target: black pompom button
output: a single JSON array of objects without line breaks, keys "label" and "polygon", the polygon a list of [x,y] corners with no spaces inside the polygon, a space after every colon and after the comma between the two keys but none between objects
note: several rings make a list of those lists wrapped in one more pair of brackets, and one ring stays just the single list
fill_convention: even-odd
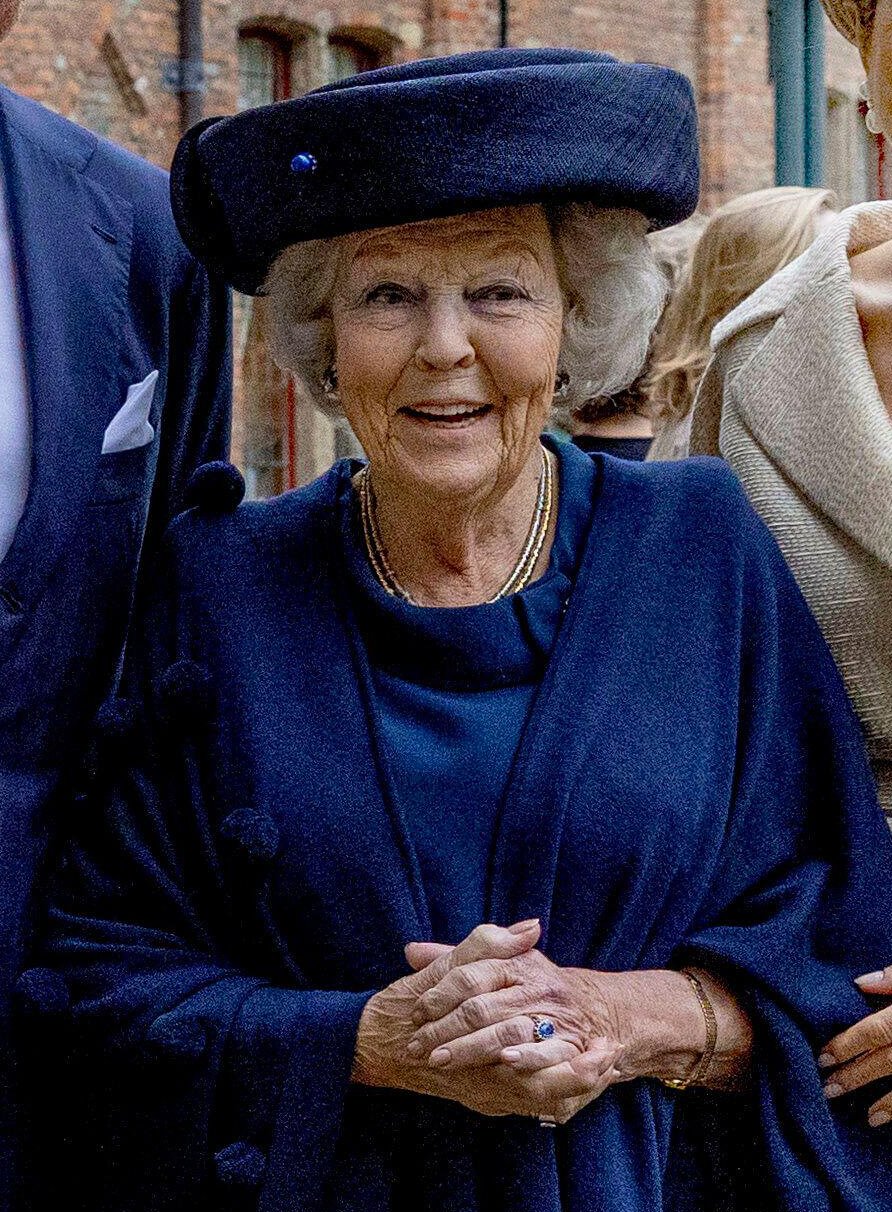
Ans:
[{"label": "black pompom button", "polygon": [[205,667],[190,659],[182,659],[171,664],[160,675],[157,688],[164,716],[170,722],[192,723],[207,716],[211,703],[211,677]]},{"label": "black pompom button", "polygon": [[101,739],[113,742],[125,741],[135,733],[138,722],[138,714],[135,704],[129,699],[114,697],[103,702],[96,716],[96,729]]},{"label": "black pompom button", "polygon": [[21,973],[14,986],[14,998],[17,1007],[23,1014],[44,1017],[63,1015],[70,1007],[70,992],[66,983],[62,976],[51,969],[40,967],[34,967]]},{"label": "black pompom button", "polygon": [[268,814],[245,808],[230,813],[222,822],[220,828],[221,836],[231,849],[251,863],[262,864],[271,862],[277,854],[280,843],[280,833],[277,823]]},{"label": "black pompom button", "polygon": [[177,1018],[171,1015],[165,1015],[153,1021],[146,1034],[146,1039],[152,1051],[162,1056],[177,1060],[199,1060],[205,1054],[209,1041],[208,1027],[205,1022],[197,1018]]},{"label": "black pompom button", "polygon": [[213,513],[225,513],[234,511],[244,498],[245,492],[245,482],[241,474],[235,466],[225,461],[215,461],[203,465],[196,470],[188,482],[184,496],[184,502],[187,507],[196,507],[200,510]]},{"label": "black pompom button", "polygon": [[217,1178],[225,1186],[256,1187],[263,1181],[266,1165],[266,1158],[260,1149],[244,1141],[238,1141],[217,1152],[214,1157]]}]

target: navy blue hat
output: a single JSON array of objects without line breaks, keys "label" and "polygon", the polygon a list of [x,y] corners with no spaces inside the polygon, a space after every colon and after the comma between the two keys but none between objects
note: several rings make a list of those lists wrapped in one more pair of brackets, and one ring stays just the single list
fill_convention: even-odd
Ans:
[{"label": "navy blue hat", "polygon": [[666,67],[620,62],[605,54],[574,50],[501,49],[415,62],[362,73],[296,99],[198,123],[181,140],[173,163],[171,185],[174,214],[185,242],[199,259],[244,293],[258,294],[275,256],[292,243],[504,205],[575,200],[638,209],[658,228],[683,220],[695,209],[699,188],[697,121],[691,86],[685,77]]}]

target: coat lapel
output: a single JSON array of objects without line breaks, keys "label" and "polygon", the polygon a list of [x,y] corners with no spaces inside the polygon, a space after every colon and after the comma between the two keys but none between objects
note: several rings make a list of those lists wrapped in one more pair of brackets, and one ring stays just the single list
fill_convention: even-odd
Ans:
[{"label": "coat lapel", "polygon": [[[793,268],[796,288],[762,344],[727,385],[727,399],[757,443],[810,502],[885,566],[892,568],[892,426],[867,357],[852,295],[848,252],[864,244],[856,216],[845,230],[829,233],[815,250]],[[882,208],[886,215],[869,215],[872,233],[883,217],[885,221],[876,238],[892,238],[892,208]],[[738,320],[732,331],[719,334],[723,339],[749,325]]]},{"label": "coat lapel", "polygon": [[63,149],[36,137],[33,106],[5,90],[0,90],[0,155],[7,194],[20,305],[33,428],[32,488],[15,540],[3,564],[3,581],[14,585],[25,611],[38,599],[55,560],[70,537],[97,470],[105,427],[124,400],[126,374],[119,352],[126,309],[133,221],[132,209],[127,202],[106,192],[84,172],[97,144],[94,137],[75,128]]}]

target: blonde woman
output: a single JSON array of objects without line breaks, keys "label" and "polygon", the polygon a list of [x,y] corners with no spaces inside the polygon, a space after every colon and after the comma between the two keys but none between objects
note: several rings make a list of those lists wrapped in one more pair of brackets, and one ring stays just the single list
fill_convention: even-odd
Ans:
[{"label": "blonde woman", "polygon": [[722,206],[710,217],[664,316],[655,346],[647,389],[656,435],[648,459],[675,459],[687,456],[693,400],[710,355],[710,339],[715,325],[774,274],[802,254],[835,213],[836,199],[830,190],[780,187],[742,195]]},{"label": "blonde woman", "polygon": [[[714,340],[715,355],[698,396],[691,437],[691,453],[721,453],[737,473],[757,509],[771,527],[834,652],[865,734],[881,803],[892,825],[892,324],[892,204],[872,203],[845,211],[798,263],[778,275],[717,328]],[[892,1124],[892,1093],[872,1084],[892,1074],[892,968],[857,978],[862,990],[876,998],[877,1012],[835,1039],[822,1051],[827,1096],[836,1099],[868,1085],[863,1104],[875,1128]],[[892,0],[823,0],[836,26],[859,47],[868,75],[868,127],[873,132],[892,132]]]}]

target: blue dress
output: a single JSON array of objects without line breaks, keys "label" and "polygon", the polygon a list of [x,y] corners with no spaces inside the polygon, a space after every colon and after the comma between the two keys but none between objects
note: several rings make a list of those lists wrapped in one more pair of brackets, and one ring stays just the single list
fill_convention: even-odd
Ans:
[{"label": "blue dress", "polygon": [[[468,777],[484,808],[460,802],[460,777],[439,767],[431,721],[456,730],[454,752],[468,754],[476,716],[461,714],[437,670],[422,684],[432,614],[386,602],[383,613],[406,610],[394,642],[375,636],[349,557],[352,464],[342,463],[311,487],[225,512],[217,499],[186,513],[171,526],[151,608],[137,622],[122,696],[101,713],[92,798],[70,817],[70,845],[35,968],[22,979],[40,1052],[67,1045],[49,1094],[73,1147],[64,1160],[67,1208],[96,1212],[249,1209],[265,1212],[649,1212],[668,1207],[715,1212],[725,1201],[696,1150],[673,1151],[673,1117],[686,1098],[646,1079],[614,1087],[553,1133],[526,1119],[483,1117],[451,1101],[351,1083],[357,1026],[370,995],[407,973],[405,943],[460,933],[479,917],[502,923],[539,916],[543,951],[557,964],[614,972],[694,963],[723,973],[752,1016],[756,1032],[751,1134],[758,1150],[759,1212],[888,1212],[892,1154],[887,1137],[866,1127],[867,1096],[827,1104],[815,1058],[824,1042],[870,1009],[851,978],[884,965],[892,952],[892,839],[881,817],[857,722],[825,644],[775,544],[729,471],[713,461],[639,465],[560,446],[561,484],[589,519],[564,616],[537,640],[535,686],[514,670],[504,687],[514,718],[491,746],[492,773],[472,761]],[[418,781],[434,769],[450,824],[438,839]],[[746,1197],[747,1175],[730,1167],[728,1198]],[[461,834],[460,861],[447,852]]]},{"label": "blue dress", "polygon": [[342,502],[345,562],[350,570],[356,616],[368,655],[382,747],[418,858],[435,940],[456,943],[484,920],[486,875],[492,854],[497,818],[526,720],[566,610],[591,523],[598,477],[593,464],[573,459],[562,462],[558,517],[547,573],[521,592],[491,604],[453,609],[412,607],[387,593],[376,580],[367,556],[355,494],[348,490]]}]

